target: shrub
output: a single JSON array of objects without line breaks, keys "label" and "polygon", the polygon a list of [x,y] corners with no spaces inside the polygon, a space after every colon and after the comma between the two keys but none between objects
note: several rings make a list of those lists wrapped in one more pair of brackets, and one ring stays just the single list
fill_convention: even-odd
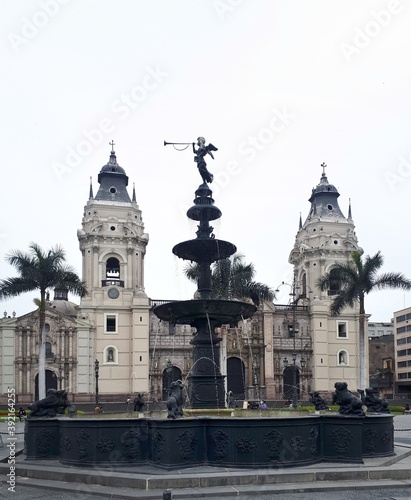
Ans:
[{"label": "shrub", "polygon": [[389,405],[388,407],[391,412],[394,413],[403,413],[404,411],[404,406],[399,406]]}]

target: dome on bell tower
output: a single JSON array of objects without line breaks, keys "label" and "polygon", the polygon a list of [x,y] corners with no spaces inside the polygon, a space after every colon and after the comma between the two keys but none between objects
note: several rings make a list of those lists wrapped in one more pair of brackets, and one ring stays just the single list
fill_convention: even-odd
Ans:
[{"label": "dome on bell tower", "polygon": [[321,166],[323,170],[319,184],[313,189],[309,201],[311,205],[308,215],[303,225],[300,217],[298,230],[293,248],[288,261],[294,265],[294,270],[297,274],[298,279],[305,274],[308,285],[314,290],[316,281],[328,266],[337,262],[346,263],[351,257],[352,252],[356,250],[360,251],[351,212],[351,201],[349,204],[348,217],[344,216],[338,204],[339,193],[335,186],[329,183],[325,171],[326,166],[324,162]]},{"label": "dome on bell tower", "polygon": [[314,218],[322,220],[338,220],[347,221],[338,204],[338,198],[340,195],[335,186],[329,183],[325,171],[326,165],[322,163],[323,172],[319,183],[316,187],[312,189],[311,197],[308,199],[311,203],[311,208],[305,224]]},{"label": "dome on bell tower", "polygon": [[[125,171],[117,162],[115,151],[112,149],[110,156],[109,162],[101,168],[101,170],[98,176],[98,181],[100,185],[99,189],[95,197],[95,200],[104,201],[127,202],[130,204],[131,200],[127,191],[128,177]],[[112,142],[112,147],[115,145]]]}]

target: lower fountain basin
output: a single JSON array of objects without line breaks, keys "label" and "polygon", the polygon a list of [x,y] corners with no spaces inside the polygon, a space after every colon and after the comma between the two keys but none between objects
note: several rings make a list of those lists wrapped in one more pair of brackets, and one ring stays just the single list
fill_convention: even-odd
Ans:
[{"label": "lower fountain basin", "polygon": [[59,459],[61,463],[76,466],[108,465],[114,466],[151,464],[160,468],[172,469],[203,466],[258,468],[265,467],[290,467],[328,461],[348,463],[362,463],[364,458],[376,458],[394,455],[394,433],[393,416],[383,414],[362,417],[339,415],[316,415],[287,418],[215,418],[211,417],[185,418],[176,420],[141,418],[132,419],[82,418],[34,418],[26,421],[26,439],[27,460]]},{"label": "lower fountain basin", "polygon": [[180,324],[193,324],[199,319],[203,319],[207,317],[221,324],[226,324],[237,323],[242,320],[250,317],[257,309],[253,304],[246,302],[212,299],[205,300],[194,300],[170,302],[156,306],[153,310],[157,317],[165,321]]}]

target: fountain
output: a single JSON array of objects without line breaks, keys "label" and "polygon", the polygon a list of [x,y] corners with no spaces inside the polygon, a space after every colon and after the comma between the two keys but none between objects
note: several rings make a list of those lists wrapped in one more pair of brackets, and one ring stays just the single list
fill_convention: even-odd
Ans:
[{"label": "fountain", "polygon": [[263,416],[263,412],[257,412],[255,416],[236,417],[240,411],[225,410],[230,416],[223,416],[225,404],[224,377],[220,374],[218,348],[219,339],[214,330],[221,324],[234,325],[251,316],[257,308],[251,303],[232,300],[212,299],[211,276],[211,263],[230,256],[237,250],[232,243],[216,239],[209,223],[221,217],[221,212],[214,204],[209,184],[213,179],[206,167],[204,156],[216,150],[213,145],[205,146],[204,138],[199,138],[196,160],[203,182],[195,192],[194,205],[186,212],[189,218],[198,222],[197,238],[177,244],[172,253],[183,259],[196,262],[199,268],[198,289],[194,299],[163,304],[155,307],[154,312],[161,319],[172,323],[189,324],[197,329],[193,339],[193,364],[188,379],[188,392],[192,408],[207,412],[199,417],[181,417],[182,382],[173,385],[173,397],[168,400],[168,418],[153,418],[146,412],[143,418],[72,418],[59,416],[51,417],[29,418],[26,424],[26,440],[27,460],[59,459],[61,463],[74,466],[95,466],[149,465],[168,469],[201,466],[260,468],[265,467],[288,467],[328,461],[351,463],[362,463],[363,459],[394,455],[394,435],[393,416],[386,413],[365,415],[361,407],[361,401],[350,393],[345,382],[336,383],[335,403],[340,405],[340,414],[325,413],[303,416],[295,412],[285,417]]},{"label": "fountain", "polygon": [[224,378],[221,374],[219,366],[218,344],[221,340],[215,333],[215,329],[223,324],[235,325],[241,320],[247,319],[257,310],[253,304],[247,302],[212,299],[212,283],[210,266],[215,261],[229,257],[236,252],[236,247],[231,243],[215,238],[209,222],[220,218],[222,213],[214,204],[211,190],[205,181],[195,192],[194,205],[188,210],[187,215],[190,219],[198,222],[197,238],[177,244],[173,249],[173,253],[180,258],[197,263],[199,272],[196,299],[185,301],[172,302],[156,306],[153,311],[160,319],[177,324],[189,324],[196,329],[196,333],[191,342],[193,346],[193,362],[192,369],[188,378],[188,392],[189,400],[193,409],[216,409],[225,407],[225,399]]}]

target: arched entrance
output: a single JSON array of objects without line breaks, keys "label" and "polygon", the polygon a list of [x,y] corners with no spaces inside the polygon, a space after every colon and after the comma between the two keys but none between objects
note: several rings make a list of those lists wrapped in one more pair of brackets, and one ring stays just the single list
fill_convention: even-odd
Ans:
[{"label": "arched entrance", "polygon": [[[50,370],[46,370],[46,394],[49,389],[56,389],[57,391],[57,378],[56,374],[52,371]],[[35,379],[35,400],[36,402],[39,398],[38,376],[38,375],[39,374],[36,374]]]},{"label": "arched entrance", "polygon": [[245,399],[245,373],[244,364],[238,357],[232,357],[227,359],[227,392],[232,391],[235,398],[241,400]]},{"label": "arched entrance", "polygon": [[293,387],[296,386],[297,394],[297,399],[301,398],[300,397],[300,376],[298,368],[295,366],[289,366],[284,369],[283,378],[284,398],[292,400],[293,394]]},{"label": "arched entrance", "polygon": [[170,363],[163,371],[162,384],[163,389],[162,390],[162,400],[165,401],[168,399],[168,395],[170,386],[173,381],[182,380],[182,373],[180,369]]}]

